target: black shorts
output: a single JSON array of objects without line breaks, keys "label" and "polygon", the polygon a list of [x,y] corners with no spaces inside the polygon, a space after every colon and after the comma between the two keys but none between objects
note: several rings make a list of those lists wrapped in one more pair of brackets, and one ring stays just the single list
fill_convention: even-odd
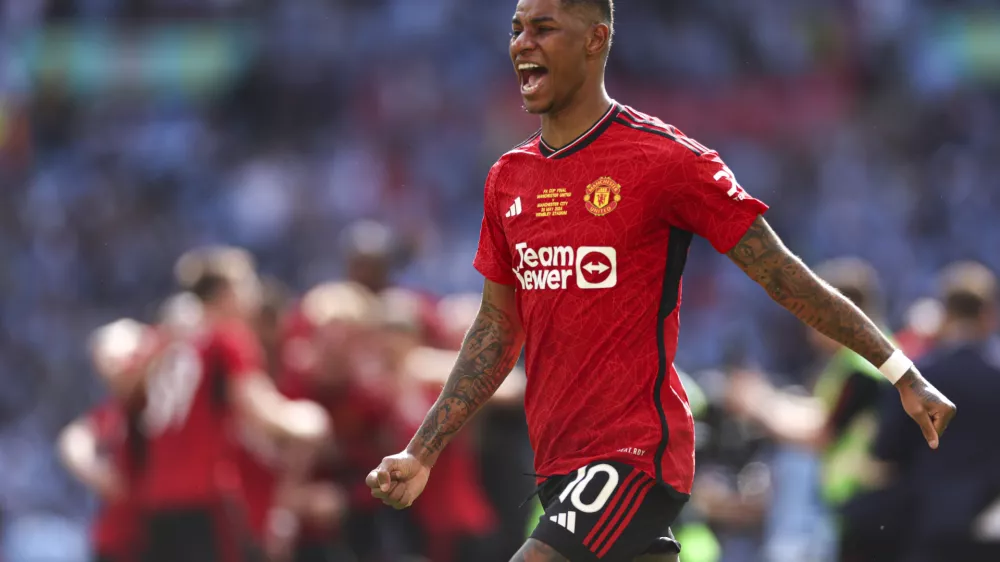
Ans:
[{"label": "black shorts", "polygon": [[226,509],[208,508],[174,509],[154,512],[146,515],[146,545],[140,558],[140,562],[222,562],[226,561],[259,562],[263,559],[263,554],[249,535],[242,521]]},{"label": "black shorts", "polygon": [[659,484],[651,476],[623,463],[598,461],[579,469],[575,474],[547,479],[540,488],[539,495],[545,512],[531,537],[550,546],[572,562],[630,562],[642,554],[680,553],[680,546],[673,539],[669,529],[686,502],[686,498]]}]

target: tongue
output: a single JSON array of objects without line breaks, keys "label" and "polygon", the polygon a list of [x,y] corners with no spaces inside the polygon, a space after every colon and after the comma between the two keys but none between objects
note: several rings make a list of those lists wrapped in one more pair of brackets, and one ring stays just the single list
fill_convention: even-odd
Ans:
[{"label": "tongue", "polygon": [[530,89],[536,87],[543,77],[545,73],[538,71],[533,71],[528,74],[527,80],[527,84]]}]

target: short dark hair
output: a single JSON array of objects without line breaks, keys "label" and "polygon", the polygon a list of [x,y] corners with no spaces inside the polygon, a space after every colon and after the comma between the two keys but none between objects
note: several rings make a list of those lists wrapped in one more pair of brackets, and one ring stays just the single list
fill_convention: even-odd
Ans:
[{"label": "short dark hair", "polygon": [[590,7],[599,11],[603,22],[613,29],[614,19],[614,0],[562,0],[563,6],[584,7]]},{"label": "short dark hair", "polygon": [[939,281],[942,299],[947,313],[954,318],[966,320],[975,320],[981,317],[985,311],[996,305],[998,289],[997,277],[986,267],[980,263],[969,261],[952,263],[942,271]]},{"label": "short dark hair", "polygon": [[236,280],[254,271],[254,262],[252,256],[243,249],[223,246],[209,246],[195,249],[183,254],[175,266],[175,277],[181,289],[192,293],[203,302],[209,302],[213,300]]},{"label": "short dark hair", "polygon": [[842,257],[829,260],[817,266],[815,270],[817,275],[868,315],[879,319],[882,314],[882,301],[881,288],[877,272],[870,264],[863,260],[853,257]]}]

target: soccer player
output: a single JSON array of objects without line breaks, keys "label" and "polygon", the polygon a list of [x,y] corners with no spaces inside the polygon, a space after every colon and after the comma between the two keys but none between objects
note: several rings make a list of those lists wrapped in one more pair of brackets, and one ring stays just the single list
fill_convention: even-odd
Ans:
[{"label": "soccer player", "polygon": [[67,469],[98,496],[102,505],[91,530],[95,562],[120,562],[132,560],[137,546],[138,532],[136,521],[138,510],[130,489],[135,477],[131,454],[138,436],[131,427],[137,386],[132,380],[151,349],[152,327],[128,319],[122,319],[95,330],[90,343],[90,350],[95,369],[111,390],[112,398],[68,425],[60,434],[57,444],[59,455]]},{"label": "soccer player", "polygon": [[512,561],[628,561],[657,551],[660,559],[672,559],[660,538],[689,498],[694,469],[694,429],[687,398],[672,363],[678,340],[681,275],[692,236],[702,235],[799,319],[866,358],[897,386],[904,408],[919,424],[932,449],[955,412],[954,405],[930,384],[859,309],[816,277],[782,242],[761,216],[768,207],[747,194],[717,154],[662,121],[611,100],[604,87],[604,69],[612,39],[613,9],[611,0],[520,0],[513,17],[510,52],[526,111],[541,116],[541,131],[500,158],[489,172],[485,188],[485,212],[475,266],[485,277],[481,308],[443,392],[405,450],[384,460],[366,479],[375,496],[399,509],[410,505],[422,491],[441,450],[500,385],[525,347],[528,381],[524,403],[546,515]]},{"label": "soccer player", "polygon": [[201,302],[201,312],[196,329],[191,334],[170,334],[163,350],[151,365],[146,376],[147,403],[142,420],[147,442],[142,468],[140,498],[145,515],[146,549],[141,559],[150,562],[244,560],[250,556],[234,548],[251,548],[245,513],[233,512],[240,499],[240,484],[236,464],[237,444],[232,433],[236,423],[252,423],[272,437],[313,444],[326,436],[329,427],[326,414],[314,403],[289,401],[280,395],[265,372],[259,341],[249,324],[259,305],[259,284],[250,255],[236,248],[212,247],[189,252],[178,261],[176,274],[181,285]]}]

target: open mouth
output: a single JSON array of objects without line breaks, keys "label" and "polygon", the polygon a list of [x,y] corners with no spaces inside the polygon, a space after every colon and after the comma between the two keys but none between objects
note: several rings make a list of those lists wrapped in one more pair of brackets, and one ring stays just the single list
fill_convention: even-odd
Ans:
[{"label": "open mouth", "polygon": [[520,78],[522,95],[529,95],[535,93],[541,86],[548,73],[548,69],[537,64],[533,63],[521,63],[517,65],[517,70]]}]

